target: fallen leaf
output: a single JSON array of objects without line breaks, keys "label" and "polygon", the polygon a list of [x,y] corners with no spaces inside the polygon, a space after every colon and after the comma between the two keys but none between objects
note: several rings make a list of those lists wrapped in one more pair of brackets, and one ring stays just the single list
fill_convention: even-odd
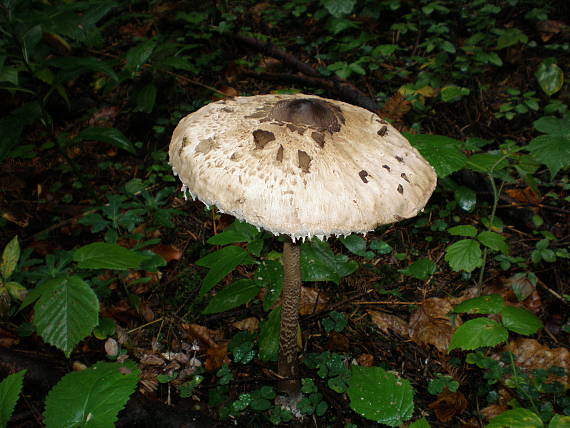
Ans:
[{"label": "fallen leaf", "polygon": [[544,21],[537,22],[536,27],[542,41],[547,42],[554,36],[560,33],[562,29],[566,27],[562,21],[552,20],[546,20]]},{"label": "fallen leaf", "polygon": [[150,247],[151,251],[160,256],[167,262],[174,260],[180,260],[183,254],[182,250],[173,245],[159,244]]},{"label": "fallen leaf", "polygon": [[251,333],[252,333],[259,330],[259,324],[260,324],[259,320],[255,317],[249,317],[242,320],[234,322],[232,326],[242,331],[247,331]]},{"label": "fallen leaf", "polygon": [[438,395],[437,400],[429,404],[429,408],[433,409],[437,419],[441,422],[449,422],[450,420],[464,412],[467,407],[467,400],[461,391],[451,392],[446,389]]},{"label": "fallen leaf", "polygon": [[410,317],[409,326],[410,338],[415,342],[421,345],[434,345],[441,353],[446,353],[452,336],[457,327],[461,324],[459,316],[455,316],[455,321],[453,326],[448,315],[452,310],[453,306],[447,299],[439,298],[429,298],[424,301]]},{"label": "fallen leaf", "polygon": [[370,316],[373,323],[385,334],[389,334],[390,331],[395,333],[405,338],[409,336],[409,327],[408,323],[399,317],[394,315],[383,312],[371,310],[367,310],[367,312]]},{"label": "fallen leaf", "polygon": [[190,338],[198,340],[202,345],[199,349],[202,348],[207,348],[214,347],[218,346],[217,341],[223,339],[223,334],[219,331],[215,330],[211,330],[203,326],[196,324],[189,324],[183,323],[182,326],[187,333]]},{"label": "fallen leaf", "polygon": [[356,358],[356,362],[357,362],[359,366],[368,367],[373,367],[374,365],[374,356],[371,354],[361,354]]},{"label": "fallen leaf", "polygon": [[328,298],[320,289],[301,286],[300,306],[299,313],[302,315],[306,315],[321,312],[327,308]]},{"label": "fallen leaf", "polygon": [[157,355],[151,354],[143,354],[139,359],[140,364],[144,366],[161,366],[165,364],[165,363],[164,359],[163,359]]},{"label": "fallen leaf", "polygon": [[327,349],[333,351],[344,352],[348,352],[350,348],[350,344],[349,340],[346,335],[334,331],[329,334],[329,339],[327,345]]},{"label": "fallen leaf", "polygon": [[486,419],[484,420],[488,421],[497,416],[503,413],[509,409],[508,405],[504,404],[492,404],[482,409],[481,410],[481,415]]},{"label": "fallen leaf", "polygon": [[[536,339],[520,338],[506,344],[505,350],[513,353],[516,365],[527,371],[531,371],[535,369],[547,369],[553,367],[560,367],[565,370],[566,376],[562,377],[553,377],[549,378],[549,382],[557,381],[563,384],[567,389],[570,385],[570,351],[566,348],[550,348],[541,344]],[[496,354],[495,358],[499,358]]]},{"label": "fallen leaf", "polygon": [[207,357],[203,367],[208,371],[218,370],[224,364],[229,364],[231,361],[227,355],[227,343],[221,345],[210,347],[207,351]]},{"label": "fallen leaf", "polygon": [[409,101],[405,99],[405,97],[399,93],[396,93],[390,97],[379,112],[379,116],[397,122],[402,121],[403,117],[411,110],[411,105]]}]

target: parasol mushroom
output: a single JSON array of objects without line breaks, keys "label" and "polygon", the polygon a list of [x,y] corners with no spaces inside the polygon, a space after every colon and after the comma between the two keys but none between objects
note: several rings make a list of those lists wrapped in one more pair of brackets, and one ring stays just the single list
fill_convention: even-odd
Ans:
[{"label": "parasol mushroom", "polygon": [[207,205],[215,205],[219,210],[277,235],[283,234],[291,238],[284,243],[282,262],[284,269],[278,372],[282,379],[278,388],[294,400],[299,394],[297,351],[298,308],[301,284],[299,240],[368,232],[379,226],[415,216],[426,204],[436,185],[435,171],[394,127],[370,111],[342,102],[302,94],[241,97],[214,102],[183,118],[174,131],[169,149],[170,163],[183,184],[183,189]]}]

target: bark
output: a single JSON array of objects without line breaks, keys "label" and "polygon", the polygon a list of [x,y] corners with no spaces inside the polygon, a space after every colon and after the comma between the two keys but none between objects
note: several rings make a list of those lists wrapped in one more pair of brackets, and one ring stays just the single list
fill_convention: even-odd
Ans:
[{"label": "bark", "polygon": [[284,245],[283,255],[284,277],[282,296],[281,322],[280,327],[280,348],[278,366],[278,373],[282,379],[279,383],[279,391],[287,394],[291,397],[298,395],[300,387],[297,350],[297,343],[301,281],[300,272],[300,245],[293,243],[287,241]]}]

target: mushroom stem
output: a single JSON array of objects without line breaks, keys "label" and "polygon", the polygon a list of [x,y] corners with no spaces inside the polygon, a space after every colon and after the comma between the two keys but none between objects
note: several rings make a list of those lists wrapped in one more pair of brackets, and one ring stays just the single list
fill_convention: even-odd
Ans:
[{"label": "mushroom stem", "polygon": [[288,394],[291,399],[299,394],[300,388],[297,352],[298,323],[299,317],[299,309],[301,285],[300,262],[300,245],[290,242],[285,242],[283,250],[284,281],[283,283],[281,312],[280,335],[280,348],[278,364],[278,373],[283,380],[279,382],[279,391]]}]

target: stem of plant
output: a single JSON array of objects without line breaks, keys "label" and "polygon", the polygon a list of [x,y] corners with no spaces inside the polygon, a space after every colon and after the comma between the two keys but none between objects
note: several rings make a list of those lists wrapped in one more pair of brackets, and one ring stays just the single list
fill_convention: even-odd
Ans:
[{"label": "stem of plant", "polygon": [[299,394],[300,386],[297,351],[297,342],[301,283],[300,266],[300,245],[290,242],[285,242],[283,250],[284,281],[283,283],[281,313],[280,332],[280,341],[278,367],[278,373],[282,379],[279,383],[279,391],[286,394],[293,399]]}]

